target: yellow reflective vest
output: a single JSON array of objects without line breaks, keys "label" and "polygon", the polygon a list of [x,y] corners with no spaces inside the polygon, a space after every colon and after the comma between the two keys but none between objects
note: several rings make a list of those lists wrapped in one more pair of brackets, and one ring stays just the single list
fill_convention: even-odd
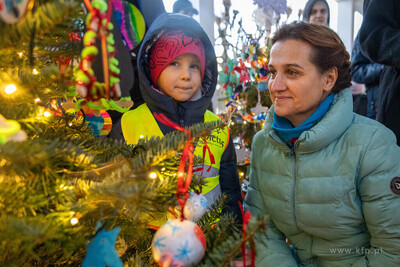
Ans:
[{"label": "yellow reflective vest", "polygon": [[[206,183],[202,188],[202,194],[207,198],[209,205],[212,205],[221,193],[221,189],[219,183],[219,172],[222,155],[226,148],[229,142],[229,131],[227,125],[222,129],[214,129],[209,136],[206,137],[206,141],[213,155],[216,163],[212,164],[207,151],[204,160],[204,166],[202,174]],[[124,138],[128,144],[138,144],[139,139],[147,137],[162,137],[164,136],[150,110],[146,104],[143,104],[135,109],[124,113],[121,120],[121,126]],[[220,120],[222,119],[220,117],[208,110],[204,113],[204,122],[208,122]],[[203,156],[204,139],[200,139],[197,144],[194,151],[194,156],[204,157]],[[194,170],[203,166],[193,166]],[[201,170],[194,173],[201,175]]]}]

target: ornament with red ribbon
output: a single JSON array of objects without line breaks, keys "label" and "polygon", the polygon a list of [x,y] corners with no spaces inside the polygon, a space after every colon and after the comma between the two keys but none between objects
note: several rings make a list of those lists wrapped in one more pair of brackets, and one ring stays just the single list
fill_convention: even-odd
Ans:
[{"label": "ornament with red ribbon", "polygon": [[154,259],[160,266],[181,266],[185,267],[200,262],[204,255],[206,246],[206,240],[204,234],[198,225],[191,221],[185,219],[184,210],[189,194],[189,188],[191,181],[193,169],[193,154],[194,150],[193,143],[193,136],[191,131],[176,124],[171,121],[163,114],[153,113],[154,118],[160,122],[176,130],[183,132],[187,134],[187,140],[181,156],[177,177],[177,190],[176,195],[178,203],[181,209],[181,218],[176,220],[170,220],[161,227],[156,233],[153,239],[152,248]]},{"label": "ornament with red ribbon", "polygon": [[[242,251],[243,267],[246,267],[246,254],[245,243],[247,235],[246,228],[250,220],[251,216],[251,214],[249,210],[246,211],[246,213],[244,212],[242,203],[240,201],[238,202],[241,210],[243,221],[242,228],[243,234],[242,245]],[[255,265],[255,245],[254,240],[251,236],[250,241],[252,244],[250,251],[251,255],[251,266],[254,267]]]}]

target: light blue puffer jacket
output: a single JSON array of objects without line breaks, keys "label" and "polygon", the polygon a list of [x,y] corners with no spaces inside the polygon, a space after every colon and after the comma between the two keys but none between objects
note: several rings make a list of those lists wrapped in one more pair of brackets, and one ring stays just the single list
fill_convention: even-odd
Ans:
[{"label": "light blue puffer jacket", "polygon": [[[253,215],[262,214],[270,214],[270,220],[267,234],[256,238],[256,266],[269,267],[292,266],[364,266],[389,267],[400,266],[400,191],[391,190],[391,181],[400,175],[400,147],[397,146],[394,134],[380,123],[352,113],[352,98],[349,88],[335,95],[334,103],[322,120],[308,131],[303,132],[295,144],[295,155],[288,157],[289,149],[271,128],[273,107],[268,113],[264,129],[255,135],[252,146],[250,182],[244,205]],[[285,241],[285,237],[296,248],[292,251]]]}]

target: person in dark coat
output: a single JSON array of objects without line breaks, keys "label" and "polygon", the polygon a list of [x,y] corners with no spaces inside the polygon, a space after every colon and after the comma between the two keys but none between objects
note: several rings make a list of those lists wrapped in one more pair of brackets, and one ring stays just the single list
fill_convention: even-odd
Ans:
[{"label": "person in dark coat", "polygon": [[379,96],[379,86],[380,76],[382,72],[383,65],[374,62],[370,60],[361,53],[358,36],[358,33],[354,42],[351,58],[351,73],[354,81],[358,83],[365,84],[366,90],[367,103],[366,112],[366,116],[372,119],[376,119],[378,102]]},{"label": "person in dark coat", "polygon": [[365,0],[363,8],[364,14],[363,22],[359,32],[359,39],[361,51],[367,58],[375,62],[386,65],[383,70],[380,81],[379,88],[379,102],[377,120],[389,128],[395,133],[397,140],[397,144],[400,145],[400,1],[396,0]]}]

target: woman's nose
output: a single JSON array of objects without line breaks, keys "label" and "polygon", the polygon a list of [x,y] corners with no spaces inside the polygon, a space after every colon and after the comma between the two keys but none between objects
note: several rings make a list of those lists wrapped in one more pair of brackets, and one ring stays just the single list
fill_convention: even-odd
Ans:
[{"label": "woman's nose", "polygon": [[274,91],[279,91],[284,90],[286,89],[286,85],[280,74],[277,74],[274,78],[269,80],[269,90]]}]

